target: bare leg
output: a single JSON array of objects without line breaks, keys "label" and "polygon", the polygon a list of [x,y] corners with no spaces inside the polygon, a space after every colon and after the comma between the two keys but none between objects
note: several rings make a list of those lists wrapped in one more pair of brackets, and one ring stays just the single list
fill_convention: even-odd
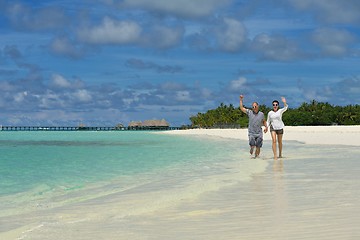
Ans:
[{"label": "bare leg", "polygon": [[255,156],[256,157],[258,157],[260,153],[260,147],[256,147]]},{"label": "bare leg", "polygon": [[252,155],[254,150],[254,146],[250,146],[250,154]]},{"label": "bare leg", "polygon": [[275,131],[273,131],[271,132],[272,142],[272,148],[274,156],[275,161],[277,158],[277,150],[276,141],[276,137],[277,135]]},{"label": "bare leg", "polygon": [[279,158],[282,158],[282,142],[283,134],[279,134],[278,137],[279,152]]}]

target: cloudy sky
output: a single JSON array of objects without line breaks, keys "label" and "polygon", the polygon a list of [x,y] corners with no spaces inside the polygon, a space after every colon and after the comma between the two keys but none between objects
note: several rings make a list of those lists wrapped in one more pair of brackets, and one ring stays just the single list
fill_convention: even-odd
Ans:
[{"label": "cloudy sky", "polygon": [[301,103],[313,100],[328,102],[337,105],[360,104],[360,1],[354,0],[155,0],[0,0],[0,125],[77,125],[82,123],[88,126],[112,126],[120,122],[126,125],[133,120],[160,119],[165,118],[173,127],[189,123],[189,116],[217,107],[220,103],[238,105],[240,93],[245,95],[245,104],[250,105],[253,100],[270,106],[272,100],[285,96],[291,107],[298,107]]}]

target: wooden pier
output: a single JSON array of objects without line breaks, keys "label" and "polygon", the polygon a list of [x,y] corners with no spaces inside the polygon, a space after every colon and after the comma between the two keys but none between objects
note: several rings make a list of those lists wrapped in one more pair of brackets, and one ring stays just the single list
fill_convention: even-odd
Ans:
[{"label": "wooden pier", "polygon": [[81,127],[67,126],[0,126],[0,130],[3,131],[147,131],[154,130],[152,131],[177,130],[181,128],[177,127],[158,127],[160,126],[153,127],[149,126],[131,127],[110,127],[106,126],[100,127],[102,126],[94,127],[87,127],[79,126]]}]

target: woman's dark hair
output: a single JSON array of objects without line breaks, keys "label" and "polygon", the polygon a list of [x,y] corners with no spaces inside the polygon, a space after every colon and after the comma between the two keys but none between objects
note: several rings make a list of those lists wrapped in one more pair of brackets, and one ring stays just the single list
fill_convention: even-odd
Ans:
[{"label": "woman's dark hair", "polygon": [[279,106],[279,101],[278,100],[274,100],[272,103],[272,104],[277,103]]}]

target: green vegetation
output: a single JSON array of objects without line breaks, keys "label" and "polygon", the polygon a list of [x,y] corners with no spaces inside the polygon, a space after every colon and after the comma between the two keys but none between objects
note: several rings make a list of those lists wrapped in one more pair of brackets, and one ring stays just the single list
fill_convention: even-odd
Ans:
[{"label": "green vegetation", "polygon": [[[307,126],[330,125],[360,125],[360,105],[335,106],[328,103],[318,102],[314,100],[309,103],[303,103],[299,108],[289,108],[283,115],[283,120],[286,126]],[[222,103],[218,108],[209,110],[205,113],[199,113],[196,115],[190,117],[191,127],[211,128],[216,127],[229,127],[247,127],[248,119],[246,115],[241,111],[239,107],[235,107],[231,104],[228,106]],[[259,109],[266,115],[272,109],[260,104]]]}]

